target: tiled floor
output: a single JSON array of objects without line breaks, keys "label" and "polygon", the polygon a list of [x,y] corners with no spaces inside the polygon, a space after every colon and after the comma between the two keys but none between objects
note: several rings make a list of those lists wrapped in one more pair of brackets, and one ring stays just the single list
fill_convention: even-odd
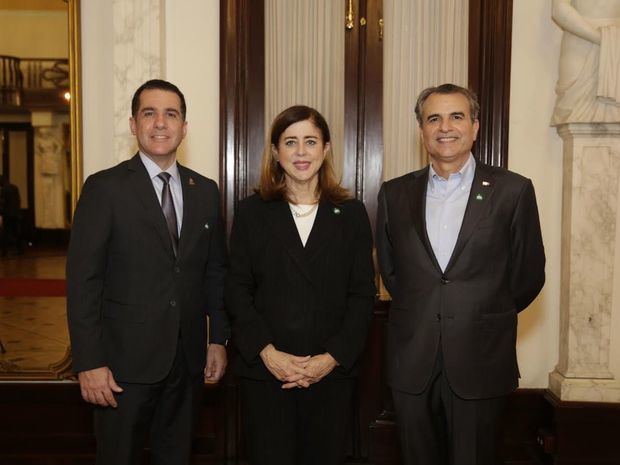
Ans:
[{"label": "tiled floor", "polygon": [[[46,370],[49,366],[61,361],[66,352],[69,342],[66,320],[66,299],[62,297],[0,297],[0,339],[6,352],[0,354],[0,372],[20,370]],[[0,260],[0,277],[49,278],[64,278],[65,257],[61,255],[54,256],[9,258]]]}]

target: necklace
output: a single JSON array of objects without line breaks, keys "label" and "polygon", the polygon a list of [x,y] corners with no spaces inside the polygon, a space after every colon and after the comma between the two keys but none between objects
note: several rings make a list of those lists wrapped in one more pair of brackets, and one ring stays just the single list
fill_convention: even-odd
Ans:
[{"label": "necklace", "polygon": [[317,208],[318,207],[318,203],[313,204],[311,208],[305,212],[301,212],[294,209],[292,204],[289,203],[289,206],[292,213],[295,218],[301,218],[306,217],[313,213]]}]

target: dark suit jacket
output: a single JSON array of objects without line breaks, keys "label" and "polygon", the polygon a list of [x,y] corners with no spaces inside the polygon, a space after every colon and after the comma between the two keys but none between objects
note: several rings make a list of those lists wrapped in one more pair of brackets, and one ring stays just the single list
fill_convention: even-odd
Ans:
[{"label": "dark suit jacket", "polygon": [[518,385],[518,371],[515,346],[516,342],[517,314],[531,303],[543,286],[545,258],[533,185],[530,180],[506,170],[477,163],[475,174],[463,221],[454,251],[446,270],[442,273],[435,257],[426,232],[425,213],[428,167],[384,183],[379,194],[376,240],[381,273],[385,284],[393,299],[389,317],[387,354],[388,382],[395,389],[415,394],[423,391],[429,382],[439,344],[443,352],[444,368],[453,391],[463,398],[486,398],[507,394]]},{"label": "dark suit jacket", "polygon": [[321,202],[307,244],[303,247],[288,205],[285,201],[264,201],[256,194],[239,203],[231,236],[231,265],[226,281],[226,306],[232,318],[233,340],[241,355],[238,359],[237,373],[243,376],[258,379],[273,379],[259,357],[260,351],[271,342],[277,349],[300,356],[329,352],[340,364],[329,376],[346,378],[355,374],[356,362],[364,346],[375,295],[371,232],[365,208],[360,202],[352,200],[337,206],[328,202]]},{"label": "dark suit jacket", "polygon": [[182,343],[186,360],[192,374],[200,373],[205,367],[207,330],[206,315],[210,316],[211,342],[223,343],[228,336],[228,325],[223,309],[223,281],[227,263],[225,237],[220,212],[218,188],[214,182],[182,166],[178,166],[183,188],[183,220],[179,243],[178,256],[175,260],[162,209],[147,171],[137,154],[132,159],[89,177],[86,181],[75,213],[67,261],[67,304],[74,370],[78,372],[108,365],[118,381],[145,383],[157,382],[166,376],[172,364],[178,341]]},{"label": "dark suit jacket", "polygon": [[8,182],[5,185],[1,186],[0,197],[0,215],[5,219],[16,219],[20,216],[21,200],[19,190],[17,186]]}]

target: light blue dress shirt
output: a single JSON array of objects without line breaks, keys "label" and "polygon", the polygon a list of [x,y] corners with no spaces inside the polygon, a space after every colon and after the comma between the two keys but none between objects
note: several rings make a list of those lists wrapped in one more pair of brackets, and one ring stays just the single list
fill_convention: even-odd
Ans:
[{"label": "light blue dress shirt", "polygon": [[[180,238],[180,236],[182,226],[183,210],[183,198],[181,181],[176,160],[165,172],[168,172],[171,176],[169,182],[177,219],[177,232]],[[160,167],[152,160],[141,152],[139,154],[142,161],[147,170],[153,184],[156,194],[161,205],[163,187],[165,183],[158,176],[162,171]]]},{"label": "light blue dress shirt", "polygon": [[438,263],[443,271],[445,271],[454,249],[462,223],[475,172],[475,161],[471,152],[469,158],[459,172],[450,175],[448,179],[439,176],[430,164],[426,200],[426,229],[434,253]]}]

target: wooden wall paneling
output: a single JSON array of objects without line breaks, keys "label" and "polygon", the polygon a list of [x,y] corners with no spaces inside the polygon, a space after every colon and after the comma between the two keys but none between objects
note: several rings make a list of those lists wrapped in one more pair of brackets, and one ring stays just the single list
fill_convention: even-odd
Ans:
[{"label": "wooden wall paneling", "polygon": [[620,465],[620,404],[596,402],[590,402],[560,401],[554,394],[547,390],[544,397],[552,412],[552,420],[549,428],[541,436],[541,441],[548,452],[547,457],[552,458],[553,465]]},{"label": "wooden wall paneling", "polygon": [[[0,464],[23,465],[93,465],[95,455],[95,440],[93,430],[93,407],[82,400],[78,382],[46,382],[40,383],[6,382],[0,384]],[[225,401],[227,394],[225,386],[221,385],[205,385],[199,425],[193,445],[191,465],[212,465],[225,463],[226,434]],[[148,464],[148,444],[143,453],[143,463]]]},{"label": "wooden wall paneling", "polygon": [[[344,148],[342,184],[353,192],[356,198],[360,198],[362,192],[358,190],[359,179],[356,175],[359,162],[358,155],[358,147],[359,143],[357,134],[359,122],[358,117],[358,110],[360,103],[360,81],[363,77],[360,73],[360,55],[358,51],[360,44],[360,36],[359,17],[356,16],[353,28],[345,30],[345,113],[344,130],[345,138],[343,146]],[[354,11],[358,13],[360,0],[353,0],[351,5]],[[347,12],[348,0],[342,0],[343,7]]]},{"label": "wooden wall paneling", "polygon": [[360,390],[363,401],[360,406],[362,414],[362,423],[366,430],[361,432],[365,442],[363,451],[371,464],[396,465],[401,463],[399,446],[396,432],[394,410],[391,394],[386,382],[385,363],[385,339],[390,301],[376,301],[366,349],[363,356],[360,377]]},{"label": "wooden wall paneling", "polygon": [[224,216],[228,233],[232,225],[232,220],[237,202],[251,194],[259,179],[261,157],[265,138],[264,103],[264,0],[220,0],[220,186]]},{"label": "wooden wall paneling", "polygon": [[510,83],[512,20],[513,0],[469,0],[469,87],[478,94],[481,106],[480,117],[480,129],[477,142],[474,148],[474,155],[485,163],[496,166],[508,167],[508,140]]},{"label": "wooden wall paneling", "polygon": [[[365,203],[372,225],[375,221],[377,197],[382,177],[383,144],[382,135],[383,91],[383,47],[382,34],[383,26],[378,22],[383,20],[383,0],[356,0],[352,2],[355,15],[355,26],[345,32],[345,133],[343,175],[342,184],[354,193],[355,197]],[[348,7],[348,1],[343,1],[343,7]],[[363,17],[365,24],[361,25]]]}]

